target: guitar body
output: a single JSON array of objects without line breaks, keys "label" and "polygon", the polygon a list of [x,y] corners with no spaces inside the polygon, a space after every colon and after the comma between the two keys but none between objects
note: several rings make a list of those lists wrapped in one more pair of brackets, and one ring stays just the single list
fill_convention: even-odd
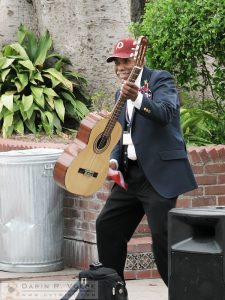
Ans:
[{"label": "guitar body", "polygon": [[74,144],[70,145],[59,158],[55,166],[53,174],[55,181],[62,187],[72,193],[84,196],[88,196],[96,192],[103,184],[107,176],[109,165],[110,154],[120,138],[122,130],[121,125],[117,122],[111,133],[110,138],[99,148],[99,143],[101,140],[101,134],[104,130],[108,122],[108,118],[103,118],[96,114],[91,114],[82,121],[76,138]]},{"label": "guitar body", "polygon": [[[117,121],[126,100],[126,98],[120,95],[109,118],[103,118],[101,114],[96,113],[92,113],[85,118],[81,123],[75,142],[68,146],[56,162],[53,174],[55,181],[62,187],[72,193],[84,196],[88,196],[96,192],[103,184],[107,176],[109,168],[109,163],[110,155],[114,147],[117,143],[121,135],[122,131],[121,125]],[[144,61],[144,57],[147,47],[147,39],[141,35],[138,40],[132,54],[135,64],[129,76],[128,81],[135,82],[142,68]]]}]

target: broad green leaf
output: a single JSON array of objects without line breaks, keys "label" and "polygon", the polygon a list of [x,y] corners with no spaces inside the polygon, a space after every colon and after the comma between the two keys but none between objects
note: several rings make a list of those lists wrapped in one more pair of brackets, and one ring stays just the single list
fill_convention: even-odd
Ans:
[{"label": "broad green leaf", "polygon": [[13,122],[13,115],[15,114],[11,113],[6,113],[8,114],[5,114],[4,118],[3,127],[7,128],[11,126]]},{"label": "broad green leaf", "polygon": [[35,123],[34,121],[36,117],[36,113],[34,112],[31,119],[30,120],[26,120],[25,123],[26,127],[33,133],[36,134],[37,130],[36,129]]},{"label": "broad green leaf", "polygon": [[4,82],[7,76],[11,70],[12,69],[5,69],[1,74],[1,78],[3,82]]},{"label": "broad green leaf", "polygon": [[78,100],[76,100],[76,111],[80,119],[83,119],[89,112],[89,111],[86,106],[85,104]]},{"label": "broad green leaf", "polygon": [[49,96],[48,96],[45,98],[50,107],[53,109],[55,108],[54,99],[53,97]]},{"label": "broad green leaf", "polygon": [[21,120],[19,120],[14,126],[15,131],[20,134],[23,135],[24,133],[24,128],[23,121]]},{"label": "broad green leaf", "polygon": [[20,93],[23,89],[23,87],[21,83],[18,79],[15,79],[14,81],[17,88],[18,93]]},{"label": "broad green leaf", "polygon": [[41,114],[42,124],[45,131],[48,135],[52,135],[53,131],[53,115],[49,112],[41,112]]},{"label": "broad green leaf", "polygon": [[45,87],[43,91],[43,93],[49,96],[54,97],[58,97],[57,93],[51,88],[49,88]]},{"label": "broad green leaf", "polygon": [[13,111],[14,113],[20,110],[21,102],[21,100],[18,101],[17,98],[17,96],[14,96],[13,109]]},{"label": "broad green leaf", "polygon": [[24,25],[21,24],[19,27],[19,29],[17,33],[17,37],[19,44],[23,44],[22,43],[26,35],[26,30],[24,26]]},{"label": "broad green leaf", "polygon": [[53,116],[54,118],[53,122],[54,126],[57,130],[62,131],[62,128],[60,120],[56,114],[57,113],[53,112]]},{"label": "broad green leaf", "polygon": [[28,54],[31,61],[34,62],[36,58],[37,50],[38,46],[37,41],[37,39],[34,33],[29,31],[28,33],[27,31],[27,54]]},{"label": "broad green leaf", "polygon": [[63,64],[62,60],[57,61],[54,65],[54,67],[57,71],[61,71],[62,69]]},{"label": "broad green leaf", "polygon": [[19,80],[21,83],[23,89],[27,86],[28,82],[28,75],[25,73],[18,73],[17,75]]},{"label": "broad green leaf", "polygon": [[29,60],[29,58],[24,48],[18,43],[14,43],[8,46],[10,47],[16,51],[24,60]]},{"label": "broad green leaf", "polygon": [[53,128],[54,122],[53,123],[54,118],[53,113],[52,113],[48,111],[47,111],[45,112],[44,112],[48,120],[49,125]]},{"label": "broad green leaf", "polygon": [[40,87],[31,86],[31,90],[35,98],[40,98],[43,94],[43,89],[44,88]]},{"label": "broad green leaf", "polygon": [[23,105],[20,105],[20,112],[24,122],[26,120],[28,119],[27,114],[24,110]]},{"label": "broad green leaf", "polygon": [[[20,65],[16,64],[17,65],[11,65],[11,68],[13,72],[17,74],[17,73],[21,72],[21,70]],[[12,80],[13,82],[13,78],[14,78],[12,75]]]},{"label": "broad green leaf", "polygon": [[34,97],[34,101],[41,107],[44,108],[45,103],[45,99],[43,93],[43,89],[44,88],[40,87],[31,86],[31,90]]},{"label": "broad green leaf", "polygon": [[43,71],[50,74],[58,80],[67,88],[71,91],[73,91],[73,87],[72,82],[67,79],[58,71],[53,68],[50,68]]},{"label": "broad green leaf", "polygon": [[2,67],[5,63],[7,59],[6,57],[1,57],[0,60],[0,69],[2,69]]},{"label": "broad green leaf", "polygon": [[75,99],[76,101],[74,94],[67,92],[63,92],[61,93],[63,96],[63,98],[71,102],[71,103],[75,103]]},{"label": "broad green leaf", "polygon": [[52,84],[52,88],[54,88],[61,83],[60,82],[60,81],[55,78],[55,77],[50,74],[43,74],[43,76],[51,80]]},{"label": "broad green leaf", "polygon": [[30,79],[30,83],[34,84],[32,85],[37,85],[37,83],[34,79]]},{"label": "broad green leaf", "polygon": [[69,102],[67,102],[63,105],[65,105],[65,110],[67,115],[73,118],[77,119],[76,109],[75,109],[74,105]]},{"label": "broad green leaf", "polygon": [[17,102],[19,100],[20,102],[20,99],[21,95],[15,95],[15,93],[13,92],[10,93],[14,95],[14,102]]},{"label": "broad green leaf", "polygon": [[25,112],[27,112],[29,110],[33,103],[33,95],[31,95],[27,96],[23,95],[22,100],[23,107]]},{"label": "broad green leaf", "polygon": [[0,113],[1,113],[4,105],[3,105],[1,97],[0,98]]},{"label": "broad green leaf", "polygon": [[64,122],[65,110],[65,109],[62,99],[54,99],[55,109],[57,113],[57,114],[61,120],[63,122]]},{"label": "broad green leaf", "polygon": [[34,101],[41,107],[44,108],[45,104],[45,99],[43,93],[42,96],[37,98],[38,97],[34,97]]},{"label": "broad green leaf", "polygon": [[26,68],[32,71],[36,69],[35,68],[31,61],[29,60],[21,60],[17,62],[22,65]]},{"label": "broad green leaf", "polygon": [[13,96],[12,94],[10,95],[3,94],[1,97],[1,100],[3,104],[9,111],[13,112]]},{"label": "broad green leaf", "polygon": [[13,95],[17,92],[12,90],[10,91],[5,92],[5,95]]},{"label": "broad green leaf", "polygon": [[32,79],[39,80],[40,82],[44,82],[44,81],[40,73],[37,71],[38,72],[33,72],[31,78]]},{"label": "broad green leaf", "polygon": [[16,52],[12,47],[11,49],[10,45],[6,45],[4,48],[3,52],[3,56],[8,57],[9,57],[13,58],[12,56],[16,56],[14,58],[19,57],[21,56],[17,54],[17,50]]},{"label": "broad green leaf", "polygon": [[11,136],[12,133],[14,129],[14,126],[12,125],[7,127],[3,125],[2,130],[3,139],[4,138],[9,138],[7,137]]},{"label": "broad green leaf", "polygon": [[[6,59],[4,63],[1,67],[1,69],[5,69],[9,67],[14,61],[16,59],[6,58]],[[1,66],[1,62],[0,64]]]},{"label": "broad green leaf", "polygon": [[36,65],[38,65],[42,66],[46,59],[48,51],[49,51],[52,45],[52,40],[48,31],[46,31],[44,35],[40,38],[36,55],[36,59],[34,63]]},{"label": "broad green leaf", "polygon": [[34,102],[29,109],[30,110],[26,111],[26,115],[29,120],[32,116],[36,107],[34,104]]}]

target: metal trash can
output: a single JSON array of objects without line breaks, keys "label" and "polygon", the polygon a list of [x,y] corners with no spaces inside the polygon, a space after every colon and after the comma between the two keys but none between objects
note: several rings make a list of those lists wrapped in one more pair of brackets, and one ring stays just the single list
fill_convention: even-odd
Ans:
[{"label": "metal trash can", "polygon": [[56,160],[63,150],[57,149],[38,149],[23,150],[4,152],[0,152],[0,270],[14,272],[45,272],[61,270],[64,267],[63,256],[63,190],[57,186],[53,179],[52,173]]}]

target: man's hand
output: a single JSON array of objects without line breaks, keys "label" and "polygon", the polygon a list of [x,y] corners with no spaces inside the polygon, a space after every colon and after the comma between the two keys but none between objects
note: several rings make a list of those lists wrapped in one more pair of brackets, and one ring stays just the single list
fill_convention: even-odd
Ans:
[{"label": "man's hand", "polygon": [[118,166],[116,162],[112,160],[112,161],[109,162],[109,168],[114,169],[112,170],[117,170]]},{"label": "man's hand", "polygon": [[121,92],[121,96],[125,98],[125,99],[129,99],[133,101],[135,101],[138,95],[139,87],[137,86],[132,82],[124,81],[122,84],[120,92]]}]

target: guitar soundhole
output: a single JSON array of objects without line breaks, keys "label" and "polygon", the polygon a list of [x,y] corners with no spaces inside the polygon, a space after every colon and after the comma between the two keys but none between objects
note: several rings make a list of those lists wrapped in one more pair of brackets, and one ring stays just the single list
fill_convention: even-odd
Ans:
[{"label": "guitar soundhole", "polygon": [[103,152],[107,149],[110,142],[110,138],[108,138],[101,133],[96,139],[94,143],[94,146],[93,147],[95,152],[98,153],[98,154]]}]

